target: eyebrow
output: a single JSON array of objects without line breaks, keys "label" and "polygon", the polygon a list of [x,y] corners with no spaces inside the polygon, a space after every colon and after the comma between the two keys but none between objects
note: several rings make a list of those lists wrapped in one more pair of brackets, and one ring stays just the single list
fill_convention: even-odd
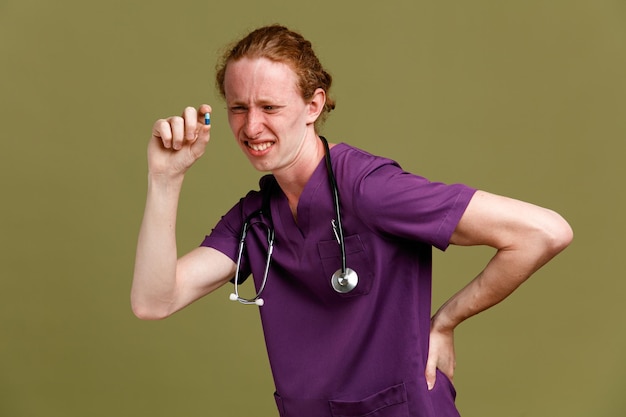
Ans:
[{"label": "eyebrow", "polygon": [[263,98],[255,100],[252,104],[244,100],[233,100],[227,103],[227,107],[240,106],[247,107],[256,106],[263,107],[269,105],[276,107],[284,107],[289,104],[282,100],[270,98]]}]

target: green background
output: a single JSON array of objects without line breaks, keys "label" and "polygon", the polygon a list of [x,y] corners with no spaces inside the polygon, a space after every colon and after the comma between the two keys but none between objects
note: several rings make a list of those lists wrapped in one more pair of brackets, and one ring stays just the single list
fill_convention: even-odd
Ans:
[{"label": "green background", "polygon": [[[197,416],[276,416],[272,384],[256,310],[229,302],[227,287],[162,322],[144,322],[133,317],[128,303],[136,237],[143,210],[146,184],[145,149],[153,121],[207,101],[214,106],[212,138],[208,153],[188,174],[181,201],[178,238],[181,253],[195,247],[218,219],[246,190],[256,187],[258,177],[232,141],[223,105],[213,86],[215,61],[222,47],[259,25],[281,22],[311,38],[322,61],[334,76],[337,107],[322,132],[333,141],[343,141],[398,160],[405,168],[435,180],[464,183],[555,209],[567,218],[575,230],[575,243],[505,302],[463,324],[456,333],[458,406],[464,416],[626,416],[625,312],[624,165],[626,122],[626,3],[622,0],[500,1],[277,1],[70,1],[0,0],[0,269],[0,417]],[[454,248],[435,257],[435,303],[439,304],[477,273],[492,253],[484,248]]]}]

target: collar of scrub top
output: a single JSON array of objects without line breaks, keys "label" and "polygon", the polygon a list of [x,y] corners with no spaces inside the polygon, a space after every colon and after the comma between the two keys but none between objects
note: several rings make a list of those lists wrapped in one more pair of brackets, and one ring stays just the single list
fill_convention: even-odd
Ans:
[{"label": "collar of scrub top", "polygon": [[[269,200],[271,193],[271,189],[264,194],[262,208],[254,212],[246,218],[242,227],[239,244],[234,282],[234,292],[229,295],[230,300],[239,302],[246,305],[253,305],[264,306],[264,300],[261,296],[266,286],[274,244],[275,235],[272,222]],[[253,298],[244,298],[239,295],[240,269],[247,233],[252,224],[252,219],[257,216],[264,217],[268,220],[268,224],[259,221],[267,230],[268,248],[263,278],[259,289]],[[358,276],[356,272],[346,266],[346,253],[338,187],[332,166],[329,146],[325,137],[319,136],[324,146],[325,154],[325,163],[332,195],[336,218],[331,220],[333,232],[340,247],[341,257],[341,268],[331,276],[331,285],[337,293],[347,293],[353,290],[358,284]]]}]

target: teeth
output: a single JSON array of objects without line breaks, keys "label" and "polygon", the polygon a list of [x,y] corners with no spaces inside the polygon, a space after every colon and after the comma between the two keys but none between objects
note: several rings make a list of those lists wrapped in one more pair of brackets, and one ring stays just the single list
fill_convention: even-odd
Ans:
[{"label": "teeth", "polygon": [[252,149],[256,151],[263,151],[267,149],[273,145],[273,142],[269,142],[257,143],[253,144],[248,142],[248,146]]}]

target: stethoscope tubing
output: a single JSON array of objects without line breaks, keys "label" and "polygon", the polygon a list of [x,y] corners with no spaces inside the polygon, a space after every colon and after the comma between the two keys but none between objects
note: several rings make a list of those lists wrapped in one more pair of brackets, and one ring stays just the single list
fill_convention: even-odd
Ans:
[{"label": "stethoscope tubing", "polygon": [[[334,273],[331,279],[331,285],[338,293],[346,293],[352,291],[358,283],[358,275],[351,269],[347,268],[345,243],[338,187],[332,164],[328,142],[323,136],[318,136],[323,143],[325,154],[325,162],[329,179],[335,214],[336,218],[331,221],[331,225],[336,238],[340,247],[341,259],[341,269]],[[262,208],[253,213],[245,219],[241,233],[237,257],[236,269],[234,281],[234,293],[230,294],[230,299],[247,305],[254,304],[261,306],[265,303],[261,296],[266,286],[274,244],[274,231],[273,226],[267,226],[268,236],[268,252],[262,282],[255,296],[249,299],[240,297],[238,292],[241,261],[245,244],[245,240],[250,224],[250,219],[256,215],[263,215],[263,211],[267,210],[266,214],[271,223],[271,210],[268,199],[264,199]]]},{"label": "stethoscope tubing", "polygon": [[320,136],[325,149],[325,159],[334,206],[336,218],[336,225],[332,224],[337,236],[341,254],[341,268],[342,274],[346,274],[346,254],[342,220],[338,187],[332,166],[330,155],[330,149],[327,140],[322,136]]},{"label": "stethoscope tubing", "polygon": [[243,251],[245,245],[245,241],[250,223],[249,219],[257,214],[262,215],[262,210],[259,210],[247,218],[243,225],[239,244],[234,283],[234,290],[235,292],[230,295],[230,299],[234,301],[238,301],[243,304],[256,304],[260,306],[263,305],[263,300],[261,297],[266,285],[274,246],[274,231],[272,227],[267,226],[268,236],[268,245],[266,261],[262,283],[255,297],[248,299],[239,296],[238,285],[239,287],[240,268]]}]

